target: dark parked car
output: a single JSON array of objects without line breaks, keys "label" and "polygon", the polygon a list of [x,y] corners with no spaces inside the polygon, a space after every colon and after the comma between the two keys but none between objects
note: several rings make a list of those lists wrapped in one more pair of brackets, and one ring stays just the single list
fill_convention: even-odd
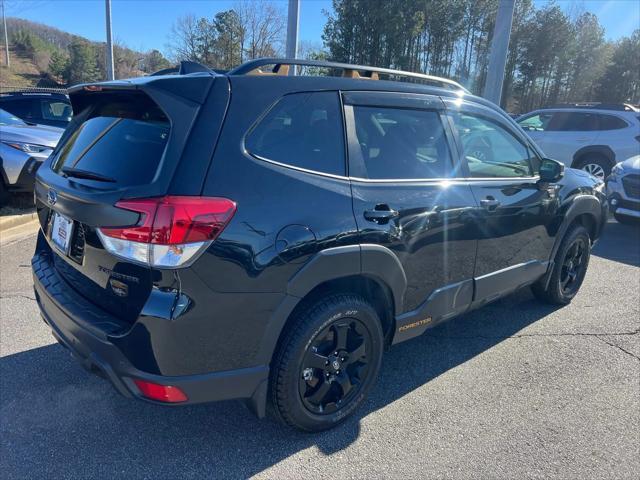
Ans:
[{"label": "dark parked car", "polygon": [[[529,285],[541,300],[561,305],[571,302],[585,277],[591,247],[601,234],[608,210],[601,181],[543,157],[513,120],[486,100],[472,96],[454,81],[416,74],[326,62],[261,59],[219,75],[190,62],[171,74],[73,87],[70,96],[77,117],[36,177],[37,210],[41,224],[33,265],[36,299],[53,334],[87,369],[108,378],[121,394],[159,404],[187,404],[234,398],[243,399],[261,417],[269,402],[276,417],[299,430],[317,431],[340,423],[360,405],[377,377],[384,347],[416,337],[432,326]],[[291,63],[322,68],[342,77],[287,76]],[[411,82],[391,81],[406,76]]]},{"label": "dark parked car", "polygon": [[73,115],[71,104],[67,95],[59,92],[27,91],[16,91],[14,92],[4,93],[0,94],[0,108],[1,108],[29,123],[33,124],[46,125],[65,129]]}]

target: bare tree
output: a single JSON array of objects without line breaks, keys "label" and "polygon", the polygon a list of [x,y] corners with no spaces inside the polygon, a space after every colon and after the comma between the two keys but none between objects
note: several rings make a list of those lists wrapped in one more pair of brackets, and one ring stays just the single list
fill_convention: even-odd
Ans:
[{"label": "bare tree", "polygon": [[197,18],[192,13],[178,18],[172,27],[167,46],[173,60],[189,60],[198,61],[213,67],[228,69],[249,59],[277,56],[283,52],[286,19],[283,10],[272,1],[259,1],[239,0],[231,10],[219,12],[212,18]]},{"label": "bare tree", "polygon": [[187,14],[178,18],[172,26],[167,46],[171,59],[175,61],[184,60],[189,60],[196,61],[200,60],[199,29],[198,30],[199,21],[194,14]]},{"label": "bare tree", "polygon": [[242,52],[242,61],[261,57],[276,56],[282,52],[286,30],[286,18],[283,10],[271,2],[265,1],[258,2],[242,0],[234,4],[234,9],[238,14],[240,21],[242,34],[240,39]]}]

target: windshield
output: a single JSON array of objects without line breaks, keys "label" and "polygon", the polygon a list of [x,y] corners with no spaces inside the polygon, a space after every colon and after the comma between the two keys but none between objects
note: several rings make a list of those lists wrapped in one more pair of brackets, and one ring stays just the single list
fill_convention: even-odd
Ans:
[{"label": "windshield", "polygon": [[4,110],[0,109],[0,126],[22,125],[26,125],[26,123],[17,117]]}]

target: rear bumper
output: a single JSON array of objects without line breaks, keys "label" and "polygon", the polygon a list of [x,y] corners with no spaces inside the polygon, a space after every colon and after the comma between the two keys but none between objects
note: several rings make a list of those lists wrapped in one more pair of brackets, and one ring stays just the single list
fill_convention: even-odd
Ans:
[{"label": "rear bumper", "polygon": [[[180,376],[166,376],[151,374],[137,369],[111,340],[108,334],[109,322],[92,311],[88,302],[70,289],[51,266],[50,253],[36,253],[32,261],[35,296],[45,322],[51,327],[53,335],[64,347],[68,348],[84,368],[109,380],[118,392],[127,397],[139,398],[149,402],[164,405],[184,405],[231,399],[249,399],[251,405],[263,405],[266,392],[266,384],[269,372],[268,365],[203,374]],[[159,384],[177,386],[187,395],[188,401],[175,404],[163,403],[148,399],[142,396],[132,379],[140,379]]]}]

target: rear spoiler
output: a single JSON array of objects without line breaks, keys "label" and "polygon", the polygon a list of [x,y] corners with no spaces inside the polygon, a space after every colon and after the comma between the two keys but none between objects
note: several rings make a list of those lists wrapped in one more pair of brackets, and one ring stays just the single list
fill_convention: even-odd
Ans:
[{"label": "rear spoiler", "polygon": [[[158,105],[163,106],[169,100],[182,100],[188,103],[203,104],[206,100],[210,88],[218,74],[202,66],[195,64],[203,69],[187,66],[186,73],[169,74],[155,75],[123,80],[118,80],[94,83],[80,84],[69,88],[68,93],[75,115],[82,111],[95,100],[96,95],[121,92],[144,93],[153,99]],[[194,62],[181,62],[190,64]]]},{"label": "rear spoiler", "polygon": [[183,75],[200,72],[213,73],[217,71],[212,70],[205,66],[199,63],[190,61],[181,61],[180,64],[173,67],[170,67],[150,74],[150,76],[158,76],[174,74],[179,75]]}]

